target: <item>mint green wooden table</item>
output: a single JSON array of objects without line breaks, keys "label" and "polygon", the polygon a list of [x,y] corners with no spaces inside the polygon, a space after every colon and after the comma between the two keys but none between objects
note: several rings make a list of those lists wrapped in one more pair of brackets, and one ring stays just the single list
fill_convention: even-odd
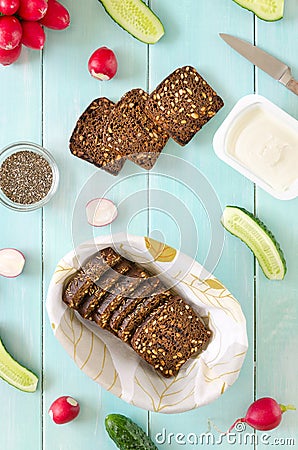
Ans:
[{"label": "mint green wooden table", "polygon": [[[272,396],[281,402],[298,404],[297,371],[297,350],[298,346],[297,319],[298,199],[287,202],[275,200],[217,159],[212,148],[213,134],[236,101],[243,95],[255,92],[264,95],[298,119],[298,98],[233,52],[218,37],[218,32],[227,32],[256,43],[288,63],[297,77],[298,5],[296,0],[286,0],[285,19],[276,23],[263,23],[230,0],[156,0],[149,2],[165,24],[166,34],[157,45],[149,47],[135,40],[113,23],[96,0],[75,1],[63,0],[72,15],[71,27],[65,32],[48,32],[44,54],[24,49],[20,62],[10,67],[0,69],[0,147],[21,140],[33,141],[43,145],[54,154],[61,172],[60,189],[53,201],[41,211],[30,213],[17,213],[0,207],[0,247],[16,247],[25,253],[27,262],[23,276],[12,280],[0,278],[0,334],[12,354],[21,362],[39,374],[40,380],[36,394],[25,394],[0,381],[0,450],[90,450],[115,448],[105,433],[103,424],[106,413],[119,412],[129,416],[150,433],[153,438],[165,428],[168,433],[199,434],[207,431],[209,418],[223,431],[238,417],[242,417],[251,401],[262,396]],[[247,320],[249,350],[238,381],[216,402],[200,409],[177,415],[149,413],[127,404],[103,390],[80,371],[54,338],[45,310],[45,298],[50,278],[58,260],[77,243],[89,238],[92,231],[83,218],[78,231],[72,237],[72,217],[76,198],[86,182],[97,171],[93,167],[72,157],[68,150],[68,139],[77,118],[92,99],[103,95],[115,100],[130,88],[139,87],[150,90],[172,70],[186,64],[194,65],[225,100],[225,108],[183,149],[171,141],[163,152],[168,156],[161,158],[152,172],[148,174],[130,163],[126,164],[121,176],[116,178],[103,174],[103,183],[109,186],[109,197],[122,204],[121,213],[112,230],[152,236],[189,253],[193,251],[192,234],[185,227],[185,206],[195,223],[199,242],[197,258],[202,264],[206,260],[211,236],[208,197],[199,201],[191,190],[201,180],[190,177],[188,187],[180,183],[181,169],[187,179],[187,165],[174,158],[181,158],[197,168],[197,173],[205,176],[216,193],[222,208],[227,204],[236,204],[256,212],[278,237],[288,262],[288,272],[283,282],[271,282],[266,280],[248,249],[236,239],[226,236],[222,254],[214,266],[214,273],[240,301]],[[86,66],[90,52],[103,45],[113,48],[118,57],[119,71],[115,80],[103,83],[90,78]],[[295,439],[298,446],[297,413],[288,413],[280,427],[270,434],[269,441],[257,445],[240,443],[238,434],[236,443],[205,444],[204,447],[265,449],[277,438],[283,448],[296,448],[282,439]],[[65,394],[72,395],[81,402],[81,415],[77,421],[61,427],[54,425],[47,414],[48,407],[55,398]],[[159,449],[195,448],[189,443],[185,445],[177,443],[174,436],[169,443],[160,444]],[[110,233],[111,229],[98,229],[98,234]],[[170,165],[178,180],[169,177]],[[212,427],[213,436],[219,436]]]}]

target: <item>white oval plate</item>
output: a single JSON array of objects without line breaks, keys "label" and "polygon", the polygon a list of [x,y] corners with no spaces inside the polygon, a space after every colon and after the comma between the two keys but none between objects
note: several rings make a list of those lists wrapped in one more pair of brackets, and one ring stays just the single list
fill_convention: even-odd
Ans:
[{"label": "white oval plate", "polygon": [[[226,288],[197,262],[184,254],[164,244],[144,237],[123,234],[112,236],[102,236],[84,243],[63,257],[58,264],[49,287],[46,305],[53,331],[55,336],[80,369],[101,386],[127,402],[147,410],[164,413],[178,413],[190,410],[214,401],[237,379],[246,354],[248,345],[247,341],[246,322],[239,303]],[[110,245],[125,257],[141,264],[159,274],[162,279],[172,286],[203,318],[207,319],[213,334],[212,340],[205,351],[189,360],[181,369],[178,375],[174,378],[165,379],[156,372],[129,347],[113,335],[87,320],[84,320],[62,302],[62,295],[65,282],[79,268],[81,263],[97,251]]]}]

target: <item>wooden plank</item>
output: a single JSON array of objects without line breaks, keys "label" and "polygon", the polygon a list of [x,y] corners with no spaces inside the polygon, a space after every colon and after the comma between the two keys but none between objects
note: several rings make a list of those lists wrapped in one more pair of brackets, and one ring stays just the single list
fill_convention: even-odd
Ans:
[{"label": "wooden plank", "polygon": [[[255,396],[271,395],[281,402],[298,404],[295,387],[297,368],[296,353],[297,343],[297,290],[295,273],[298,238],[295,224],[297,200],[282,203],[257,189],[256,212],[273,231],[285,252],[289,269],[284,282],[269,282],[258,269],[256,283],[257,316],[257,352],[256,389],[254,389],[253,317],[254,285],[253,258],[243,244],[227,234],[221,257],[208,259],[209,245],[212,236],[220,237],[219,212],[209,201],[213,189],[222,208],[227,204],[235,204],[254,210],[253,185],[216,158],[212,149],[212,135],[235,102],[243,95],[253,92],[253,70],[251,65],[226,46],[216,35],[222,31],[253,41],[253,16],[230,0],[196,1],[173,2],[151,0],[150,4],[163,21],[167,33],[158,44],[148,49],[115,25],[96,1],[74,2],[62,0],[71,12],[72,26],[62,33],[49,31],[43,66],[43,132],[44,144],[55,156],[61,171],[61,184],[57,196],[44,210],[28,214],[13,212],[0,207],[0,247],[17,247],[27,255],[27,262],[23,276],[14,280],[0,279],[0,301],[1,305],[0,334],[8,348],[17,359],[40,375],[44,372],[44,392],[40,383],[37,393],[28,396],[0,381],[0,394],[3,406],[0,411],[0,447],[6,450],[45,449],[82,450],[88,447],[109,450],[114,446],[104,431],[104,417],[111,412],[119,412],[129,416],[145,429],[148,425],[153,438],[165,428],[168,433],[199,433],[207,431],[209,417],[221,430],[226,430],[235,417],[241,417]],[[144,236],[149,230],[151,236],[181,249],[206,264],[240,301],[247,319],[250,349],[238,381],[218,401],[198,410],[174,416],[147,413],[125,403],[100,388],[79,371],[53,336],[46,314],[41,307],[51,275],[59,258],[76,244],[96,235],[126,231]],[[198,135],[185,149],[171,141],[150,175],[128,162],[118,178],[107,175],[72,157],[68,150],[68,139],[77,118],[90,101],[101,95],[116,100],[127,90],[137,86],[151,89],[176,67],[184,64],[194,64],[225,100],[225,107]],[[0,148],[14,141],[26,139],[41,143],[42,95],[40,53],[25,50],[19,63],[7,68],[0,68]],[[294,43],[297,39],[297,7],[294,2],[287,1],[284,19],[277,23],[256,22],[258,44],[290,64],[297,79]],[[111,198],[119,207],[119,218],[111,227],[95,230],[86,225],[84,206],[87,199],[103,195]],[[119,72],[113,81],[102,83],[91,78],[87,70],[88,58],[94,49],[105,44],[114,49],[118,56]],[[65,427],[58,427],[52,424],[47,414],[48,407],[55,398],[65,394],[73,395],[81,402],[81,418]],[[298,118],[297,98],[265,74],[257,72],[258,91]],[[279,428],[270,434],[270,438],[297,439],[296,414],[288,412]],[[182,447],[171,437],[171,444],[165,443],[161,448],[174,450]],[[207,196],[201,194],[205,176],[211,189]],[[197,175],[186,183],[181,182],[194,171]],[[45,280],[42,291],[42,249]],[[217,217],[217,226],[211,226],[210,217]],[[225,442],[219,446],[224,450],[232,445]]]},{"label": "wooden plank", "polygon": [[[298,235],[296,223],[298,199],[290,201],[279,201],[258,188],[257,195],[257,213],[272,231],[275,235],[283,250],[287,261],[288,271],[284,280],[279,282],[268,281],[258,269],[257,276],[258,283],[257,304],[257,397],[270,396],[285,404],[291,403],[297,406],[298,402],[298,393],[296,387],[298,365],[296,356],[298,343],[297,320],[298,311],[297,300],[298,291],[296,278],[298,249]],[[292,67],[294,76],[298,77],[298,71],[296,55],[297,30],[298,24],[297,5],[293,2],[285,2],[285,14],[283,20],[271,24],[257,21],[257,44]],[[258,92],[298,119],[298,97],[293,94],[261,71],[257,71],[257,80]],[[297,445],[298,437],[296,413],[288,413],[284,415],[282,423],[278,429],[268,433],[270,444],[275,439],[284,439],[284,445],[288,448],[294,448],[293,441],[286,443],[286,439],[294,439]],[[267,447],[267,442],[258,446],[259,450]]]},{"label": "wooden plank", "polygon": [[[44,249],[46,286],[59,259],[76,244],[96,236],[123,231],[143,235],[147,229],[147,215],[138,212],[147,207],[147,174],[140,175],[140,170],[128,161],[119,177],[114,177],[96,169],[92,166],[71,156],[68,149],[68,140],[77,119],[86,106],[96,97],[105,96],[115,101],[129,89],[135,87],[146,87],[146,63],[147,59],[146,46],[134,39],[118,27],[108,16],[98,2],[91,1],[74,3],[69,0],[64,2],[71,12],[73,25],[63,33],[52,33],[44,61],[44,141],[56,157],[61,170],[61,182],[58,194],[45,213],[45,232]],[[72,395],[81,402],[81,417],[66,430],[52,425],[49,418],[45,418],[44,443],[46,449],[60,448],[64,450],[75,448],[81,450],[87,447],[93,448],[110,449],[113,445],[104,430],[104,416],[111,412],[121,412],[133,418],[146,429],[147,413],[130,406],[100,388],[83,374],[66,355],[53,336],[46,316],[45,319],[45,351],[44,364],[46,375],[44,402],[44,413],[55,398],[63,394]],[[85,213],[85,200],[102,196],[110,197],[119,207],[119,217],[113,226],[95,230],[87,224]],[[104,45],[112,48],[118,57],[119,71],[115,79],[108,82],[101,82],[92,78],[87,71],[87,61],[93,50]]]},{"label": "wooden plank", "polygon": [[[150,85],[151,89],[176,67],[189,64],[194,65],[213,87],[225,100],[225,108],[201,130],[188,146],[183,148],[170,141],[164,152],[173,159],[171,164],[161,157],[150,177],[150,189],[155,190],[157,194],[150,194],[150,232],[164,236],[168,244],[181,247],[186,252],[192,254],[202,263],[206,260],[211,239],[218,238],[220,213],[214,211],[213,193],[215,192],[222,209],[226,204],[237,204],[253,210],[253,185],[218,159],[212,150],[212,138],[215,131],[234,104],[242,96],[253,91],[253,75],[252,68],[223,43],[218,36],[219,31],[239,35],[249,40],[253,40],[253,24],[251,15],[246,15],[235,3],[226,1],[200,2],[185,1],[177,3],[172,8],[172,2],[166,0],[162,2],[155,1],[151,2],[153,8],[165,22],[166,34],[160,43],[150,49]],[[199,434],[207,431],[209,417],[220,429],[225,430],[236,416],[240,416],[253,398],[254,387],[253,364],[253,258],[244,246],[237,240],[227,234],[221,257],[221,248],[218,249],[218,256],[209,268],[231,291],[241,303],[247,322],[250,348],[238,381],[216,402],[198,410],[191,411],[182,415],[161,416],[157,414],[151,414],[150,430],[153,437],[164,428],[170,433],[181,433],[187,436],[189,432]],[[173,195],[176,213],[173,222],[165,218],[157,209],[168,210],[166,196]],[[171,444],[165,443],[161,448],[168,449],[177,449],[181,447],[173,438]],[[200,188],[206,176],[210,188],[203,191],[200,199]],[[192,223],[185,224],[186,215],[192,216],[195,223],[195,230]],[[211,228],[209,220],[212,214],[217,214],[215,224]],[[195,168],[190,168],[175,158],[182,158]],[[192,238],[198,246],[197,255],[192,245]],[[185,187],[180,181],[188,177],[189,181]],[[229,444],[222,444],[222,449],[229,448]],[[212,433],[217,437],[217,432],[212,428]],[[193,177],[194,169],[198,175]],[[179,227],[182,234],[176,232]],[[198,239],[194,234],[197,229]]]},{"label": "wooden plank", "polygon": [[[0,205],[0,248],[13,247],[22,251],[27,258],[23,274],[15,279],[8,279],[0,277],[0,300],[1,306],[0,335],[6,347],[17,360],[40,376],[41,372],[41,336],[40,323],[42,306],[41,299],[41,281],[42,277],[41,262],[41,211],[26,213],[14,212]],[[0,66],[0,148],[19,141],[32,141],[41,144],[41,73],[40,54],[31,50],[24,49],[20,60],[12,66],[6,67]],[[41,448],[41,381],[35,394],[27,394],[19,391],[0,380],[0,395],[2,407],[0,409],[0,447],[7,450],[35,448]]]}]

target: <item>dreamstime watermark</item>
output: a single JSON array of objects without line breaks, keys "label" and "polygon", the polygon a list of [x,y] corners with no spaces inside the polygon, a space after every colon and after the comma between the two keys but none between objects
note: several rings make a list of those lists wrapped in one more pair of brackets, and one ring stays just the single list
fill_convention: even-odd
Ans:
[{"label": "dreamstime watermark", "polygon": [[231,432],[227,434],[223,433],[216,436],[213,433],[209,432],[199,434],[193,433],[184,434],[180,432],[173,433],[166,430],[164,427],[161,432],[156,433],[155,437],[155,441],[158,446],[167,445],[173,445],[184,446],[187,448],[190,446],[219,446],[227,444],[233,446],[253,446],[257,445],[272,446],[282,446],[288,448],[295,448],[296,444],[295,438],[285,437],[277,437],[267,433],[252,433],[246,432],[246,425],[243,423],[238,423],[235,428],[235,432]]}]

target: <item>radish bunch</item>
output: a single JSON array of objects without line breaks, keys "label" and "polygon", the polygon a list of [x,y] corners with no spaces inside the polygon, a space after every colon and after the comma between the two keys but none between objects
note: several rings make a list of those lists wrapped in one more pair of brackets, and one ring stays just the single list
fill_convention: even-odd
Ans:
[{"label": "radish bunch", "polygon": [[62,30],[68,27],[70,23],[70,17],[68,11],[62,4],[55,0],[0,0],[0,64],[5,65],[9,65],[15,62],[19,57],[21,53],[22,45],[37,50],[41,50],[44,46],[46,38],[43,26],[49,28],[56,30]]}]

